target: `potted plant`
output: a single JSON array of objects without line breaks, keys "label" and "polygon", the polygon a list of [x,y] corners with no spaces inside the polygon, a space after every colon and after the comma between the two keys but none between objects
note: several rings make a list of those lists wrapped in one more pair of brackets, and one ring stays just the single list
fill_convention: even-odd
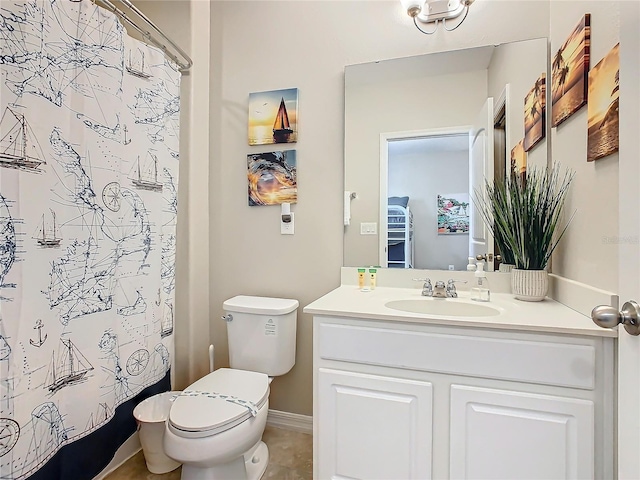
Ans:
[{"label": "potted plant", "polygon": [[485,182],[485,196],[476,192],[476,203],[485,223],[492,233],[502,253],[510,252],[515,267],[512,271],[512,292],[519,300],[536,301],[545,299],[548,288],[548,275],[546,269],[552,254],[565,232],[571,220],[562,226],[562,213],[569,187],[575,174],[567,170],[561,173],[559,165],[555,164],[553,168],[529,169],[524,175],[512,175],[506,179],[497,179],[492,182]]}]

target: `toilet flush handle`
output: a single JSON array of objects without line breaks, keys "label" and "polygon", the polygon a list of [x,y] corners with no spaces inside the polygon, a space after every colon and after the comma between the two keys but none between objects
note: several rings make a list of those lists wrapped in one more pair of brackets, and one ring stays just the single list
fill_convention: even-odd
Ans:
[{"label": "toilet flush handle", "polygon": [[227,322],[231,322],[233,320],[233,316],[230,314],[226,314],[228,315],[223,315],[221,318]]}]

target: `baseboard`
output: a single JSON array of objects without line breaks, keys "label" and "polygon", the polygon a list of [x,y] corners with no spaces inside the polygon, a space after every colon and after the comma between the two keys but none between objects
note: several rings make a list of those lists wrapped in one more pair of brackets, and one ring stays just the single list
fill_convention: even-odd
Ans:
[{"label": "baseboard", "polygon": [[273,427],[285,429],[307,434],[313,434],[313,417],[304,415],[280,411],[270,409],[268,413],[267,424]]}]

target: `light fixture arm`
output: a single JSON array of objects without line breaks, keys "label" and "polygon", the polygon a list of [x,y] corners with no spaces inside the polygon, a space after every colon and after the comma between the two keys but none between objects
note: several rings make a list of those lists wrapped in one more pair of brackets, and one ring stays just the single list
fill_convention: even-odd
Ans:
[{"label": "light fixture arm", "polygon": [[438,21],[433,22],[435,26],[433,30],[432,31],[428,31],[424,30],[418,25],[416,16],[414,16],[413,19],[414,24],[418,30],[424,34],[431,35],[435,33],[437,31]]},{"label": "light fixture arm", "polygon": [[442,19],[443,28],[447,31],[452,31],[458,28],[465,20],[467,16],[469,9],[469,5],[471,4],[466,4],[464,14],[461,20],[452,28],[451,29],[447,28],[446,19]]}]

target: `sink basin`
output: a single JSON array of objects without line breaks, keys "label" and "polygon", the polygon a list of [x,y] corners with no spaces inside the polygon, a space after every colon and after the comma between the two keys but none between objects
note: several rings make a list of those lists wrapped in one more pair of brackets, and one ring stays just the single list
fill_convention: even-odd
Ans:
[{"label": "sink basin", "polygon": [[410,299],[408,300],[396,300],[387,302],[385,306],[392,309],[408,312],[423,314],[462,317],[487,317],[500,315],[500,310],[489,306],[480,304],[459,302],[443,299]]}]

